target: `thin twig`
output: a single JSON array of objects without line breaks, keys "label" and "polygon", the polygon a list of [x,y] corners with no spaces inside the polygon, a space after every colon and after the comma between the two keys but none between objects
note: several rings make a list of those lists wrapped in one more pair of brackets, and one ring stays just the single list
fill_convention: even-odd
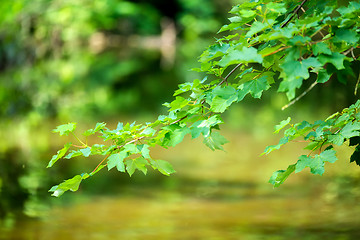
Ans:
[{"label": "thin twig", "polygon": [[[354,48],[355,47],[352,47],[346,51],[342,52],[342,54],[346,56],[347,55],[350,53],[352,53],[352,52]],[[355,58],[354,60],[356,60]]]},{"label": "thin twig", "polygon": [[292,19],[303,6],[307,1],[308,0],[303,0],[303,2],[296,8],[292,14],[292,16],[280,27],[282,28],[286,26]]},{"label": "thin twig", "polygon": [[123,147],[127,145],[138,141],[144,138],[145,138],[145,136],[141,136],[143,137],[136,138],[120,146],[117,146],[117,149],[121,149]]},{"label": "thin twig", "polygon": [[359,74],[357,82],[355,88],[354,95],[358,94],[357,93],[357,90],[359,85],[360,79],[360,71]]},{"label": "thin twig", "polygon": [[183,120],[189,116],[187,115],[169,124],[170,125],[176,124],[177,123]]},{"label": "thin twig", "polygon": [[356,58],[354,54],[354,48],[351,49],[351,54],[354,60],[356,61]]},{"label": "thin twig", "polygon": [[111,153],[107,155],[96,167],[91,173],[94,173],[100,166],[111,154]]},{"label": "thin twig", "polygon": [[316,86],[318,82],[316,80],[311,86],[300,95],[292,101],[286,105],[282,107],[282,110],[284,110],[298,101],[308,93],[312,88]]},{"label": "thin twig", "polygon": [[228,73],[228,75],[216,86],[219,86],[223,84],[223,83],[228,81],[227,80],[239,67],[243,64],[241,63],[237,65]]}]

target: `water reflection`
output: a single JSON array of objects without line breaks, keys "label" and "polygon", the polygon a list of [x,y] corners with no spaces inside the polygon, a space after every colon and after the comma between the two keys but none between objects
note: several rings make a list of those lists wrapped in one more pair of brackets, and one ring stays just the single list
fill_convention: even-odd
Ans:
[{"label": "water reflection", "polygon": [[164,192],[159,189],[143,189],[152,193],[148,198],[141,198],[133,196],[121,197],[96,197],[87,202],[53,209],[46,219],[35,221],[20,222],[16,227],[16,231],[2,233],[1,239],[290,239],[353,239],[358,239],[360,222],[358,217],[359,207],[351,207],[339,204],[334,205],[326,204],[321,200],[305,195],[301,197],[292,195],[260,194],[245,198],[239,197],[250,190],[255,191],[256,185],[249,189],[240,187],[237,191],[238,200],[215,199],[197,194],[184,194],[180,192]]},{"label": "water reflection", "polygon": [[[358,197],[355,178],[350,176],[360,173],[357,168],[350,168],[347,162],[340,162],[328,167],[326,174],[322,177],[312,176],[308,173],[293,176],[280,188],[275,190],[266,182],[272,171],[287,165],[287,159],[294,160],[299,153],[298,146],[290,147],[287,151],[279,152],[264,158],[257,157],[265,144],[242,137],[227,135],[231,142],[227,147],[228,152],[211,152],[200,143],[195,141],[187,142],[174,149],[163,151],[159,149],[153,154],[155,158],[171,159],[178,172],[170,178],[150,171],[147,177],[136,173],[131,179],[114,171],[85,183],[79,193],[66,195],[62,200],[53,199],[54,203],[64,202],[49,210],[46,217],[37,220],[29,219],[13,222],[8,217],[9,227],[0,229],[0,239],[68,239],[142,239],[146,240],[173,239],[204,239],[208,240],[239,239],[360,239],[360,207],[357,203]],[[252,150],[239,155],[241,149]],[[89,192],[97,194],[88,196]],[[197,151],[187,151],[194,148]]]}]

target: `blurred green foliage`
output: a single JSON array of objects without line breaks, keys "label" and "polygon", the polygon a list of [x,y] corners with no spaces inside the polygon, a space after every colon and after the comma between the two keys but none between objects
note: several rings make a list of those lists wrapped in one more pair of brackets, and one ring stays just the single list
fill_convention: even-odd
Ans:
[{"label": "blurred green foliage", "polygon": [[[194,80],[199,74],[188,70],[197,66],[196,60],[202,51],[214,40],[215,32],[225,23],[231,6],[246,1],[224,0],[207,1],[203,0],[135,0],[131,1],[117,0],[15,0],[2,0],[0,4],[0,190],[0,217],[9,216],[18,208],[25,209],[26,215],[37,216],[44,207],[43,203],[49,186],[68,175],[75,173],[76,163],[72,165],[65,163],[61,169],[52,170],[51,174],[44,172],[50,155],[62,144],[53,139],[49,132],[58,122],[80,121],[86,125],[91,125],[95,122],[132,115],[146,115],[163,111],[160,107],[163,102],[169,99],[179,83]],[[246,129],[257,123],[256,130],[275,119],[279,113],[271,110],[281,108],[285,100],[280,97],[272,97],[264,95],[266,105],[260,107],[249,101],[244,103],[247,107],[233,106],[237,110],[227,113],[231,127],[238,127],[246,121]],[[339,91],[334,92],[328,91],[319,95],[319,90],[315,90],[307,98],[314,103],[310,112],[315,109],[322,111],[318,107],[325,98],[333,98],[340,106],[352,95]],[[261,120],[256,123],[247,120],[249,115]],[[174,51],[173,55],[164,54],[163,42],[170,48],[165,48],[165,53]],[[332,88],[339,90],[339,84]],[[303,108],[300,104],[295,110]]]},{"label": "blurred green foliage", "polygon": [[[170,98],[177,85],[185,80],[192,80],[196,74],[187,70],[193,67],[197,57],[212,40],[214,33],[226,19],[226,14],[232,3],[228,1],[182,0],[172,1],[152,0],[148,1],[142,0],[127,1],[121,0],[80,0],[76,1],[64,0],[6,0],[0,2],[0,126],[0,217],[7,216],[18,208],[24,208],[27,215],[36,216],[43,207],[41,194],[45,194],[51,180],[44,170],[50,151],[61,144],[53,140],[49,131],[56,123],[72,120],[81,121],[87,124],[93,123],[93,119],[110,119],[133,115],[147,115],[160,111],[161,103]],[[70,165],[54,172],[53,177],[73,169]]]}]

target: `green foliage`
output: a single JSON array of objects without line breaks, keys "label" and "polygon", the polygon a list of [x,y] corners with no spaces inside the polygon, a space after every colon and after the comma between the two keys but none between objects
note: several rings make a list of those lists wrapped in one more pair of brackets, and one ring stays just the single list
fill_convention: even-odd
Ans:
[{"label": "green foliage", "polygon": [[[149,148],[157,145],[165,148],[179,144],[190,133],[193,139],[202,136],[205,144],[212,150],[218,149],[223,150],[223,146],[227,141],[219,132],[219,127],[223,122],[221,114],[229,109],[233,103],[241,102],[249,93],[253,98],[261,98],[262,94],[276,84],[280,93],[285,93],[292,105],[315,86],[335,79],[337,75],[339,81],[345,81],[340,77],[346,69],[349,77],[354,76],[351,64],[359,60],[359,43],[360,35],[359,25],[360,5],[358,1],[353,1],[344,6],[340,6],[337,1],[316,2],[304,0],[299,6],[292,1],[276,2],[265,0],[247,2],[236,6],[230,11],[234,16],[230,18],[230,23],[222,27],[219,32],[223,35],[199,57],[200,67],[194,70],[212,77],[179,85],[179,89],[174,92],[175,100],[164,104],[168,109],[168,115],[159,116],[155,122],[143,124],[119,124],[116,130],[107,129],[103,123],[96,125],[94,129],[84,132],[85,138],[91,134],[96,134],[109,145],[87,145],[87,138],[83,141],[76,137],[81,146],[71,144],[59,151],[50,162],[50,167],[71,148],[70,153],[65,158],[79,156],[104,155],[103,159],[90,174],[79,175],[51,189],[56,197],[68,190],[75,191],[82,180],[93,175],[106,165],[109,170],[115,167],[121,172],[127,172],[131,177],[136,170],[146,174],[149,165],[167,176],[175,171],[170,164],[162,160],[154,160],[150,157]],[[297,173],[308,167],[311,173],[323,175],[325,162],[334,163],[337,159],[333,145],[342,145],[348,141],[356,148],[350,160],[359,164],[360,134],[359,102],[326,119],[310,123],[306,121],[294,124],[290,123],[291,119],[283,120],[275,129],[276,133],[285,128],[284,136],[277,145],[267,147],[263,153],[267,154],[300,137],[308,143],[309,154],[300,156],[297,162],[291,165],[285,170],[276,171],[269,181],[276,187],[283,183],[293,172]],[[59,127],[54,131],[63,136],[75,130],[70,123]],[[305,81],[312,81],[311,87],[295,98]]]}]

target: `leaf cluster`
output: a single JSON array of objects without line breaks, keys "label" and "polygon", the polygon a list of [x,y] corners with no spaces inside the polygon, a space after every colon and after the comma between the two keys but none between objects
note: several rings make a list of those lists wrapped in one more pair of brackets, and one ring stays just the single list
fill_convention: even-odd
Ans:
[{"label": "leaf cluster", "polygon": [[[219,32],[222,36],[212,45],[207,48],[199,58],[200,67],[193,70],[206,74],[204,78],[181,84],[174,94],[175,99],[171,102],[163,105],[168,108],[168,115],[161,115],[152,123],[139,124],[119,123],[115,130],[108,129],[104,123],[98,123],[94,128],[83,133],[85,141],[80,140],[74,133],[76,125],[72,123],[59,126],[55,131],[62,135],[73,134],[80,145],[68,143],[50,160],[49,167],[61,158],[86,157],[93,155],[102,155],[103,159],[91,173],[76,176],[52,188],[53,195],[58,196],[67,190],[76,191],[80,182],[107,166],[108,171],[114,168],[121,172],[126,172],[131,176],[137,169],[146,175],[148,166],[166,175],[175,172],[169,163],[163,160],[153,160],[150,156],[150,148],[156,145],[166,148],[180,144],[186,135],[196,138],[202,136],[205,145],[213,150],[218,149],[223,150],[223,146],[227,141],[218,131],[223,122],[222,115],[234,103],[240,102],[248,95],[257,99],[276,82],[278,86],[278,92],[286,94],[291,104],[299,100],[309,89],[295,99],[297,91],[305,81],[314,81],[311,88],[318,84],[326,83],[335,75],[341,76],[343,70],[352,73],[351,62],[359,61],[359,28],[360,2],[352,1],[342,7],[334,0],[323,2],[305,0],[298,4],[293,1],[279,1],[259,0],[245,3],[232,7],[230,23],[222,27]],[[313,124],[305,122],[292,125],[289,118],[275,127],[277,132],[289,125],[278,145],[266,147],[266,154],[299,137],[303,137],[308,143],[309,155],[300,156],[298,162],[283,170],[275,172],[269,181],[275,186],[279,186],[292,172],[299,172],[308,166],[313,174],[324,174],[324,162],[335,162],[337,158],[331,145],[341,145],[349,140],[352,146],[357,146],[351,160],[359,164],[360,151],[358,109],[359,102],[330,117],[324,121],[318,121]],[[86,137],[97,134],[106,144],[87,145]]]},{"label": "leaf cluster", "polygon": [[300,141],[308,143],[305,149],[310,151],[308,155],[302,155],[295,164],[290,165],[286,170],[279,170],[273,173],[273,174],[269,181],[276,187],[283,183],[291,173],[295,172],[296,173],[302,171],[306,166],[310,168],[311,173],[322,175],[325,171],[324,166],[325,162],[334,163],[337,159],[335,153],[334,146],[339,146],[346,143],[347,145],[355,148],[349,162],[356,162],[357,165],[360,165],[360,157],[359,153],[360,145],[360,99],[356,103],[347,108],[328,117],[325,121],[319,120],[312,124],[306,121],[300,123],[292,124],[290,122],[290,118],[281,122],[280,124],[275,127],[276,131],[277,132],[286,127],[283,138],[282,137],[277,145],[269,146],[265,149],[264,154],[267,154],[281,147],[287,143],[293,141]]}]

